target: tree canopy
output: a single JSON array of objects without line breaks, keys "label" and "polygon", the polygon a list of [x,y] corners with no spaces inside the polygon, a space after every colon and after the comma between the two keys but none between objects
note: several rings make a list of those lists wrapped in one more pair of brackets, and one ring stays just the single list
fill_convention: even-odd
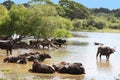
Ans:
[{"label": "tree canopy", "polygon": [[90,15],[88,8],[79,3],[76,2],[71,0],[60,0],[59,3],[64,9],[65,13],[64,17],[67,17],[71,19],[77,18],[82,19],[89,17]]},{"label": "tree canopy", "polygon": [[[5,21],[4,20],[2,24],[1,22],[0,29],[1,32],[0,33],[2,35],[10,36],[16,34],[17,34],[24,37],[25,36],[34,36],[36,38],[44,38],[48,37],[46,38],[55,37],[70,37],[70,35],[69,31],[73,28],[71,20],[61,17],[57,14],[57,11],[55,6],[47,4],[33,4],[29,7],[25,7],[24,5],[18,4],[14,4],[16,5],[12,5],[12,6],[8,12],[8,14],[6,14]],[[65,32],[63,33],[65,34],[59,35],[60,34],[61,34],[60,30]],[[6,9],[5,7],[4,11],[5,13],[5,9]],[[2,16],[2,13],[1,14]]]},{"label": "tree canopy", "polygon": [[70,31],[73,30],[94,30],[111,29],[115,29],[119,30],[120,28],[120,9],[108,10],[110,9],[104,8],[97,8],[91,9],[79,3],[72,0],[59,0],[59,4],[55,4],[51,1],[53,0],[30,0],[26,3],[20,4],[16,4],[11,0],[7,0],[0,4],[0,35],[4,35],[9,36],[16,34],[17,34],[24,37],[27,36],[33,36],[36,38],[41,38],[60,37],[69,37],[71,36]]}]

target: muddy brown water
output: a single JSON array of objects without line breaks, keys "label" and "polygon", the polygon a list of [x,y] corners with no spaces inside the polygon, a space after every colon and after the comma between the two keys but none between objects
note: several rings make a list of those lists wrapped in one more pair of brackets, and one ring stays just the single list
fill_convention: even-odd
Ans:
[{"label": "muddy brown water", "polygon": [[[62,47],[62,48],[57,49],[51,48],[49,50],[45,49],[46,50],[38,49],[14,49],[13,51],[13,55],[17,55],[26,53],[33,52],[48,53],[53,58],[49,59],[47,59],[42,63],[45,64],[50,65],[64,61],[72,63],[77,62],[81,62],[85,68],[85,72],[87,73],[83,75],[79,75],[61,74],[57,73],[57,72],[53,74],[48,74],[32,73],[28,71],[32,66],[32,62],[28,62],[27,64],[23,64],[7,63],[3,63],[3,60],[6,56],[6,51],[0,49],[0,79],[7,80],[118,80],[116,79],[120,80],[120,40],[120,34],[116,33],[104,33],[86,32],[71,32],[77,36],[70,38],[66,39],[68,40],[68,44],[67,48]],[[116,49],[116,52],[110,56],[110,60],[106,62],[106,58],[103,56],[102,55],[102,60],[96,60],[97,45],[96,47],[94,44],[94,42],[99,42]]]}]

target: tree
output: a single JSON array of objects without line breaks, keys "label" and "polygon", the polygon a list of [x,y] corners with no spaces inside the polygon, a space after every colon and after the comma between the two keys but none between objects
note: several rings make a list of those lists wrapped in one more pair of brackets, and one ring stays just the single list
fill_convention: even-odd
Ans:
[{"label": "tree", "polygon": [[14,2],[10,0],[5,0],[7,1],[3,2],[3,5],[6,6],[6,7],[8,10],[13,6],[11,5],[16,4]]},{"label": "tree", "polygon": [[25,20],[27,13],[27,9],[22,5],[13,5],[9,11],[8,15],[5,20],[2,24],[1,29],[0,27],[1,34],[3,34],[7,36],[10,36],[14,34],[23,35],[24,33],[24,31],[25,27],[24,29]]},{"label": "tree", "polygon": [[101,21],[96,23],[96,28],[101,29],[102,29],[106,26],[105,22]]},{"label": "tree", "polygon": [[[15,34],[25,37],[23,36],[33,36],[37,38],[42,38],[59,37],[68,37],[70,36],[70,32],[69,31],[73,28],[71,20],[64,18],[61,17],[57,15],[57,11],[55,6],[47,4],[34,4],[32,5],[28,8],[27,8],[23,5],[13,5],[9,11],[8,14],[8,16],[6,16],[5,20],[1,25],[0,29],[0,33],[7,36],[11,36]],[[61,31],[65,32],[64,33],[63,35],[62,32]],[[62,35],[60,35],[58,34],[62,34]]]},{"label": "tree", "polygon": [[6,7],[2,5],[0,5],[0,25],[4,20],[4,19],[7,15],[8,11]]},{"label": "tree", "polygon": [[91,9],[92,13],[111,13],[111,12],[108,8],[104,8],[100,7],[102,8],[97,8]]},{"label": "tree", "polygon": [[74,20],[73,21],[74,30],[82,30],[83,28],[83,20],[81,20],[77,19],[76,21],[76,19]]},{"label": "tree", "polygon": [[53,5],[56,7],[57,13],[59,16],[64,16],[65,14],[64,8],[58,4],[59,5]]},{"label": "tree", "polygon": [[0,31],[0,35],[2,35],[2,32],[6,32],[5,30],[3,31],[1,29],[5,27],[3,24],[7,25],[7,21],[9,20],[8,13],[8,11],[6,7],[2,5],[0,5]]},{"label": "tree", "polygon": [[8,12],[7,8],[5,6],[1,5],[0,6],[0,17],[6,16]]},{"label": "tree", "polygon": [[79,3],[75,2],[76,1],[66,0],[60,0],[59,3],[64,9],[65,13],[64,17],[67,17],[71,19],[76,19],[74,18],[83,19],[89,17],[90,14],[89,9],[88,9],[84,6]]},{"label": "tree", "polygon": [[118,10],[115,10],[115,15],[116,17],[120,17],[120,9],[116,9]]},{"label": "tree", "polygon": [[58,29],[56,30],[55,31],[55,35],[53,36],[58,37],[71,37],[71,35],[69,31],[71,31],[73,29],[73,25],[71,20],[65,18],[59,17],[55,18],[57,19],[57,25]]},{"label": "tree", "polygon": [[44,4],[52,4],[54,3],[50,1],[52,0],[32,0],[27,3],[31,4],[35,3]]},{"label": "tree", "polygon": [[[36,4],[38,5],[32,5],[29,9],[30,13],[29,11],[29,17],[27,19],[27,25],[25,26],[31,26],[30,33],[32,35],[36,37],[37,38],[44,38],[55,37],[59,37],[56,35],[56,31],[59,29],[62,29],[63,31],[63,29],[67,31],[71,30],[73,26],[72,25],[71,21],[67,19],[57,16],[57,14],[56,7],[51,5],[45,4],[46,5],[38,4],[40,5]],[[65,33],[63,36],[64,38]]]}]

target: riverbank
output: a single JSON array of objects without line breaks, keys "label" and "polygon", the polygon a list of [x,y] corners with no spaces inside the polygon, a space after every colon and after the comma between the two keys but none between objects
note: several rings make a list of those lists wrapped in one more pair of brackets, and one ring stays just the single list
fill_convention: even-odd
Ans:
[{"label": "riverbank", "polygon": [[82,32],[104,32],[107,33],[105,32],[110,33],[120,33],[120,30],[116,29],[104,29],[100,30],[79,30]]}]

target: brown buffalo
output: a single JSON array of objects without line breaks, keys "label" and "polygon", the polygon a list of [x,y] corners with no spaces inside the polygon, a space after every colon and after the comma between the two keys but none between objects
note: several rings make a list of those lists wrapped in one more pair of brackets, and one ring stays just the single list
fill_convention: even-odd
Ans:
[{"label": "brown buffalo", "polygon": [[105,56],[106,56],[106,60],[109,60],[110,55],[115,52],[115,49],[105,46],[102,46],[98,47],[98,48],[96,56],[96,60],[99,54],[100,60],[102,55]]},{"label": "brown buffalo", "polygon": [[49,49],[51,45],[51,41],[46,38],[42,41],[41,41],[40,45],[41,45],[44,50],[46,46],[48,49]]}]

